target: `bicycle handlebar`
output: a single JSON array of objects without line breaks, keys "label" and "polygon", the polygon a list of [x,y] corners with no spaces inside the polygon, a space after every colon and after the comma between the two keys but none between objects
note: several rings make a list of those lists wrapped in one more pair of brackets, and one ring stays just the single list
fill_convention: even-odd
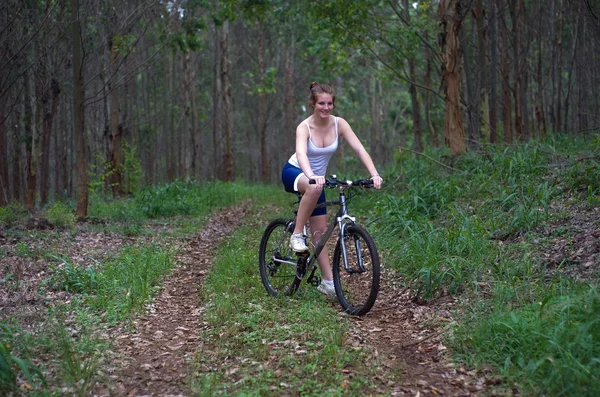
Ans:
[{"label": "bicycle handlebar", "polygon": [[[372,179],[361,179],[353,181],[344,181],[340,180],[334,175],[333,175],[326,179],[325,188],[334,188],[340,186],[358,186],[366,188],[373,188],[374,184]],[[309,179],[309,184],[316,184],[316,181],[313,179]]]}]

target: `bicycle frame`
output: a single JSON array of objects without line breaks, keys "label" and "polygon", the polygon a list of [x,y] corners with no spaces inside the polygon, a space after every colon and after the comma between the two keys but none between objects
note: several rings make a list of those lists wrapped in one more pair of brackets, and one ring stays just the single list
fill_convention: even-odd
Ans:
[{"label": "bicycle frame", "polygon": [[[314,263],[324,248],[326,244],[336,228],[338,227],[341,243],[342,256],[345,270],[349,272],[354,272],[348,265],[348,256],[346,246],[343,242],[344,240],[346,227],[355,223],[356,218],[348,214],[348,210],[346,198],[344,191],[348,186],[339,186],[339,200],[330,201],[317,205],[316,208],[320,208],[329,206],[340,205],[335,217],[329,225],[325,232],[319,239],[316,246],[314,248],[313,253],[308,256],[306,262],[309,268],[312,266],[312,270],[308,280],[310,282],[315,272],[316,268]],[[359,257],[358,259],[359,271],[363,272],[364,270],[359,241],[355,241],[356,246]],[[303,230],[304,235],[307,235],[306,225],[304,225]]]}]

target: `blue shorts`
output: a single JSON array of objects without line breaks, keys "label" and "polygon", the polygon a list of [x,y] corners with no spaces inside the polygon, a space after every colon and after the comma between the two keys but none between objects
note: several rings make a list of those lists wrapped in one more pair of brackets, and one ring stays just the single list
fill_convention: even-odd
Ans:
[{"label": "blue shorts", "polygon": [[[300,168],[296,167],[288,162],[283,168],[281,177],[284,187],[286,191],[291,193],[298,192],[298,181],[300,177],[304,174]],[[321,208],[317,208],[312,212],[311,216],[325,215],[327,211],[325,206]],[[325,189],[323,189],[319,198],[316,204],[324,203],[326,200]]]}]

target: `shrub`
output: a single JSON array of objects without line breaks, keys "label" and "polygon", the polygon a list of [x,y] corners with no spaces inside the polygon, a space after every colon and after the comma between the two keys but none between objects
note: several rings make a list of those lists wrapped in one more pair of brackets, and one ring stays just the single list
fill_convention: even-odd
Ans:
[{"label": "shrub", "polygon": [[71,208],[61,201],[55,201],[46,211],[46,216],[49,222],[53,225],[59,227],[63,227],[68,228],[74,226],[76,221],[76,217]]}]

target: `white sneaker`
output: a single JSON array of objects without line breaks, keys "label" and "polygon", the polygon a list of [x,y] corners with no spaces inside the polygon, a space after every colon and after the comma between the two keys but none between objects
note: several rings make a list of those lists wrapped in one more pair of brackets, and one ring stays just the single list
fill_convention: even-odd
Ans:
[{"label": "white sneaker", "polygon": [[300,233],[298,234],[292,234],[291,238],[290,239],[290,247],[293,251],[297,252],[301,252],[308,251],[308,248],[305,242],[305,240],[304,236]]},{"label": "white sneaker", "polygon": [[335,287],[332,285],[328,284],[324,282],[320,282],[322,283],[317,287],[317,290],[321,293],[325,295],[334,297],[336,296]]}]

